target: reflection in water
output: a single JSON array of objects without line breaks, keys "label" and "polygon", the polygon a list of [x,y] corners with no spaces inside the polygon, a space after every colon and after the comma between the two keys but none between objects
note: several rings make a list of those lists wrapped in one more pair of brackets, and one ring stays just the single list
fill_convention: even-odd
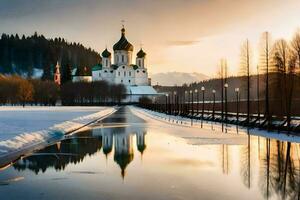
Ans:
[{"label": "reflection in water", "polygon": [[[282,199],[299,199],[300,191],[300,174],[299,172],[300,168],[299,161],[300,163],[299,155],[299,144],[268,139],[269,138],[259,138],[257,143],[258,147],[257,158],[259,162],[259,177],[259,187],[265,199],[269,199],[275,194]],[[252,153],[251,150],[255,148],[251,143],[252,140],[251,137],[256,137],[248,135],[248,141],[247,150],[240,160],[244,160],[247,156],[247,162],[244,162],[241,166],[243,179],[249,188],[251,187],[252,173],[253,167],[250,165],[252,161],[251,157]]]},{"label": "reflection in water", "polygon": [[121,170],[122,177],[124,178],[125,174],[125,170],[127,166],[133,159],[133,154],[132,139],[132,135],[122,134],[116,134],[114,138],[115,145],[115,150],[114,159],[116,163],[120,166]]},{"label": "reflection in water", "polygon": [[54,145],[45,148],[28,157],[19,160],[12,166],[19,171],[27,169],[35,172],[37,174],[40,172],[46,172],[47,168],[53,168],[58,171],[65,169],[68,164],[72,163],[74,164],[81,163],[88,154],[90,156],[102,149],[106,157],[111,153],[114,145],[114,161],[120,166],[122,178],[124,178],[128,164],[134,159],[133,142],[133,137],[136,136],[137,140],[137,148],[142,155],[146,148],[145,136],[147,132],[141,129],[134,132],[129,132],[131,129],[119,128],[110,128],[108,129],[104,128],[102,129],[93,129],[80,133],[77,137],[66,139]]},{"label": "reflection in water", "polygon": [[221,144],[223,145],[220,145],[222,149],[221,151],[222,153],[222,170],[223,174],[229,174],[230,170],[230,162],[229,158],[230,160],[229,151],[229,145],[225,144]]},{"label": "reflection in water", "polygon": [[[206,145],[200,146],[199,149],[209,152],[209,158],[204,156],[203,160],[211,159],[211,162],[219,162],[222,170],[223,176],[232,178],[233,181],[236,173],[238,176],[237,184],[243,185],[249,191],[254,188],[261,192],[261,197],[268,199],[299,199],[300,195],[300,165],[299,144],[275,140],[251,135],[247,134],[245,143],[241,145],[230,145],[226,144]],[[126,169],[134,159],[134,153],[139,152],[142,156],[147,147],[146,142],[146,132],[144,127],[123,127],[96,128],[81,133],[75,136],[48,147],[38,152],[31,156],[21,159],[12,166],[17,170],[22,171],[27,169],[33,171],[37,174],[44,172],[49,168],[53,168],[58,171],[64,170],[69,163],[77,164],[83,162],[86,156],[95,154],[102,151],[106,158],[112,156],[114,162],[118,164],[123,179],[126,174]],[[161,154],[157,151],[151,161],[157,164],[161,162],[160,157],[165,156],[164,159],[172,156],[168,154]],[[194,159],[199,161],[201,157],[198,151],[196,155],[186,149],[184,157],[194,156],[189,159]],[[175,172],[184,176],[188,176],[190,172],[178,171]],[[182,153],[179,150],[182,146],[176,144],[176,154]],[[162,164],[160,164],[157,171],[164,173]],[[205,182],[215,182],[219,180],[205,179]],[[151,131],[149,131],[148,142],[151,142]],[[187,163],[180,163],[180,167],[186,167]],[[197,170],[202,168],[204,173],[207,173],[201,166],[197,166]],[[170,149],[169,140],[165,145]],[[210,165],[209,168],[213,169],[214,165]],[[196,169],[193,173],[197,176]],[[215,150],[218,154],[212,154]],[[151,148],[154,144],[155,143],[151,143]],[[173,159],[176,158],[173,154]],[[180,156],[178,159],[182,160]],[[168,166],[168,169],[172,167]],[[222,175],[218,177],[222,178]]]}]

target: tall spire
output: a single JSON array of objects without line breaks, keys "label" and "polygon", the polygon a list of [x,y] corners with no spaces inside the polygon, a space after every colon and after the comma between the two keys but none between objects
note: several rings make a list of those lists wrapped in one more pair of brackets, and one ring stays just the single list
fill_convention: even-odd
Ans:
[{"label": "tall spire", "polygon": [[125,29],[123,23],[122,25],[121,33],[121,37],[120,39],[113,47],[114,52],[116,50],[134,51],[133,50],[133,45],[128,42],[125,36]]},{"label": "tall spire", "polygon": [[125,36],[125,27],[124,26],[125,20],[121,20],[122,26],[121,32],[122,36]]}]

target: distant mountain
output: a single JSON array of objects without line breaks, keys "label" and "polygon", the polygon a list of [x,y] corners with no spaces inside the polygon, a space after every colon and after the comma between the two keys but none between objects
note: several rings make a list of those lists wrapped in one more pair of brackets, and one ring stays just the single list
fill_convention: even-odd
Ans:
[{"label": "distant mountain", "polygon": [[203,74],[199,73],[192,73],[174,72],[168,72],[166,73],[161,73],[153,74],[151,75],[151,79],[152,85],[156,85],[158,83],[159,85],[166,86],[172,86],[176,85],[180,86],[185,83],[190,84],[188,83],[197,82],[210,78],[209,77]]}]

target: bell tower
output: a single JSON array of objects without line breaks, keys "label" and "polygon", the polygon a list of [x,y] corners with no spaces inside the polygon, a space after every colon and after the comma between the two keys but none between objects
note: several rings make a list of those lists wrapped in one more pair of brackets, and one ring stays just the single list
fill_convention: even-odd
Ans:
[{"label": "bell tower", "polygon": [[55,68],[54,81],[57,85],[61,85],[61,79],[60,66],[58,60]]}]

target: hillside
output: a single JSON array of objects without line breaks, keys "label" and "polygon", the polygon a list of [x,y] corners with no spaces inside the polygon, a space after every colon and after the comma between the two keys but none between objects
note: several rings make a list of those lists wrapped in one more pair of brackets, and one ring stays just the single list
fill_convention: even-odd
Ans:
[{"label": "hillside", "polygon": [[202,81],[209,78],[209,77],[203,74],[199,73],[191,73],[173,72],[169,72],[165,73],[161,73],[153,74],[151,76],[153,86],[154,84],[155,86],[158,82],[158,85],[167,86],[173,86],[175,85],[180,86],[186,83],[186,84],[190,84],[190,83]]},{"label": "hillside", "polygon": [[53,71],[55,65],[57,61],[60,61],[62,66],[62,71],[67,70],[67,66],[71,66],[73,68],[77,66],[86,66],[90,67],[100,62],[101,58],[99,54],[93,50],[85,47],[81,44],[77,43],[72,43],[66,42],[66,40],[62,38],[47,39],[42,35],[35,34],[27,37],[23,35],[20,39],[19,35],[12,35],[2,34],[0,41],[0,73],[8,74],[12,74],[14,73],[31,77],[36,69],[43,70],[43,79],[52,79]]}]

